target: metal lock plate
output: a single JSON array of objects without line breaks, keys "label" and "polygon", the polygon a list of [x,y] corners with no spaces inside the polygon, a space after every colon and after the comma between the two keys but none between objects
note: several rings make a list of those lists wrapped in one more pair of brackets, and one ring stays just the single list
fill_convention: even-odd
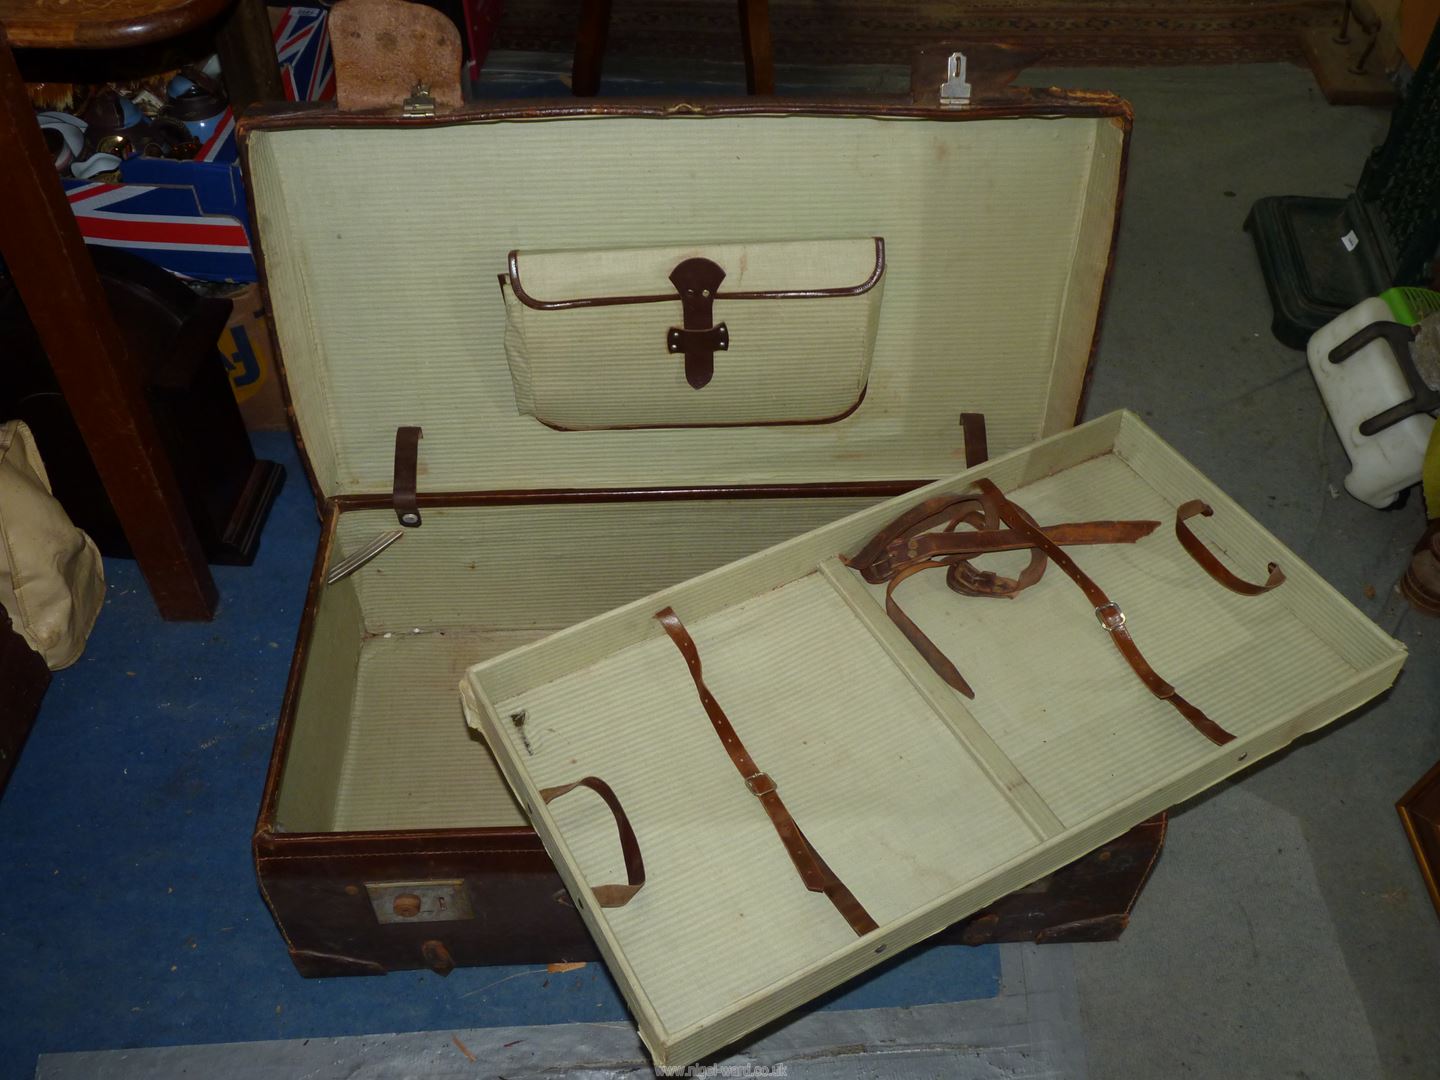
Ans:
[{"label": "metal lock plate", "polygon": [[420,881],[367,883],[366,888],[379,924],[456,921],[474,918],[474,914],[462,879]]}]

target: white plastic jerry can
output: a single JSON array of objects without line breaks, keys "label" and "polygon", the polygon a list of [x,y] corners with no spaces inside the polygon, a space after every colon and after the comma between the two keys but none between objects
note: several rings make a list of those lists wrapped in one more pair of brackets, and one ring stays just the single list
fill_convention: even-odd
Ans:
[{"label": "white plastic jerry can", "polygon": [[[1343,484],[1351,495],[1380,510],[1389,507],[1401,491],[1418,482],[1435,417],[1423,411],[1391,423],[1385,422],[1416,395],[1397,357],[1398,326],[1390,306],[1379,297],[1364,300],[1313,334],[1306,349],[1310,368],[1352,467]],[[1352,352],[1355,336],[1372,327],[1375,334]]]}]

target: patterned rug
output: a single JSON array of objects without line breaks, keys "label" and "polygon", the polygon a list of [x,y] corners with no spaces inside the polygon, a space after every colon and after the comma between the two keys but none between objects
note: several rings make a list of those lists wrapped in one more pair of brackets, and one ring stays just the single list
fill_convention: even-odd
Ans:
[{"label": "patterned rug", "polygon": [[[1043,63],[1049,66],[1084,65],[1135,66],[1244,63],[1283,60],[1303,61],[1298,36],[1301,29],[1337,23],[1342,0],[1118,0],[1052,0],[1039,6],[1023,0],[771,0],[775,59],[781,64],[909,63],[919,46],[950,40],[1013,42],[1044,51]],[[740,59],[740,42],[735,0],[614,0],[607,54],[673,58]],[[573,49],[579,10],[578,0],[513,0],[505,5],[494,48],[568,53]]]}]

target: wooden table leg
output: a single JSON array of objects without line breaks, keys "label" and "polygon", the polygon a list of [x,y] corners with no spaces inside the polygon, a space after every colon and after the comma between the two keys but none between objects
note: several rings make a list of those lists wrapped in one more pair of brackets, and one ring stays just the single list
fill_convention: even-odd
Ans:
[{"label": "wooden table leg", "polygon": [[250,105],[262,101],[286,101],[270,22],[264,0],[237,0],[217,24],[216,47],[220,58],[223,81],[230,101],[237,115]]},{"label": "wooden table leg", "polygon": [[601,71],[611,15],[611,0],[582,0],[581,16],[578,29],[572,68],[572,91],[575,96],[593,96],[598,93]]},{"label": "wooden table leg", "polygon": [[0,187],[6,203],[0,215],[0,249],[32,321],[163,618],[174,620],[208,620],[213,616],[218,594],[144,397],[137,362],[119,332],[48,153],[13,54],[0,29]]},{"label": "wooden table leg", "polygon": [[770,95],[775,93],[774,65],[769,12],[769,0],[738,0],[738,6],[746,71],[747,89],[751,95]]}]

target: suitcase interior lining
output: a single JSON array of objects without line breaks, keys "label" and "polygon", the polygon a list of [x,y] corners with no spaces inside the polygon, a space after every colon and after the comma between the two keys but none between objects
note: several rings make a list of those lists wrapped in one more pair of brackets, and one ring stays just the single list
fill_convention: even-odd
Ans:
[{"label": "suitcase interior lining", "polygon": [[[276,807],[278,832],[320,832],[529,826],[483,741],[464,723],[456,688],[468,666],[873,504],[875,497],[784,498],[554,503],[426,508],[423,524],[352,576],[323,590],[313,629]],[[396,524],[392,510],[354,510],[338,516],[333,561]]]},{"label": "suitcase interior lining", "polygon": [[[992,450],[1013,449],[1073,424],[1088,366],[1116,216],[1126,131],[1118,102],[1099,98],[1095,115],[967,117],[955,111],[919,117],[783,115],[646,117],[608,116],[456,122],[444,126],[253,129],[245,137],[259,236],[288,387],[308,457],[324,495],[388,491],[392,473],[390,433],[403,424],[423,424],[421,485],[430,492],[907,479],[946,475],[965,464],[953,451],[956,415],[966,409],[986,412]],[[865,400],[852,416],[835,424],[624,431],[554,431],[518,411],[504,352],[504,304],[497,282],[510,250],[569,251],[833,238],[883,236],[887,254],[884,295]],[[657,304],[656,364],[676,364],[663,350],[663,331],[675,316]]]},{"label": "suitcase interior lining", "polygon": [[[1117,413],[654,596],[472,669],[465,686],[473,723],[481,724],[570,883],[620,880],[614,823],[597,799],[537,805],[536,789],[595,773],[611,783],[630,816],[652,876],[630,906],[586,913],[659,1062],[690,1061],[878,961],[875,936],[858,941],[824,896],[806,892],[710,729],[685,666],[652,614],[673,604],[698,643],[706,681],[808,835],[879,923],[882,946],[910,944],[1371,698],[1393,680],[1404,651],[1130,414]],[[1238,738],[1217,748],[1143,688],[1107,640],[1079,589],[1053,567],[1039,584],[1011,601],[962,597],[943,588],[943,574],[922,574],[902,587],[902,603],[977,687],[969,702],[939,681],[884,615],[881,597],[838,561],[907,505],[987,474],[1043,522],[1133,515],[1160,518],[1163,526],[1138,544],[1075,549],[1074,556],[1126,610],[1136,639],[1157,669]],[[1173,536],[1174,507],[1192,497],[1209,501],[1216,516],[1191,523],[1240,574],[1259,579],[1271,559],[1286,569],[1286,584],[1258,598],[1231,595],[1195,565]],[[504,719],[524,712],[528,746]]]}]

